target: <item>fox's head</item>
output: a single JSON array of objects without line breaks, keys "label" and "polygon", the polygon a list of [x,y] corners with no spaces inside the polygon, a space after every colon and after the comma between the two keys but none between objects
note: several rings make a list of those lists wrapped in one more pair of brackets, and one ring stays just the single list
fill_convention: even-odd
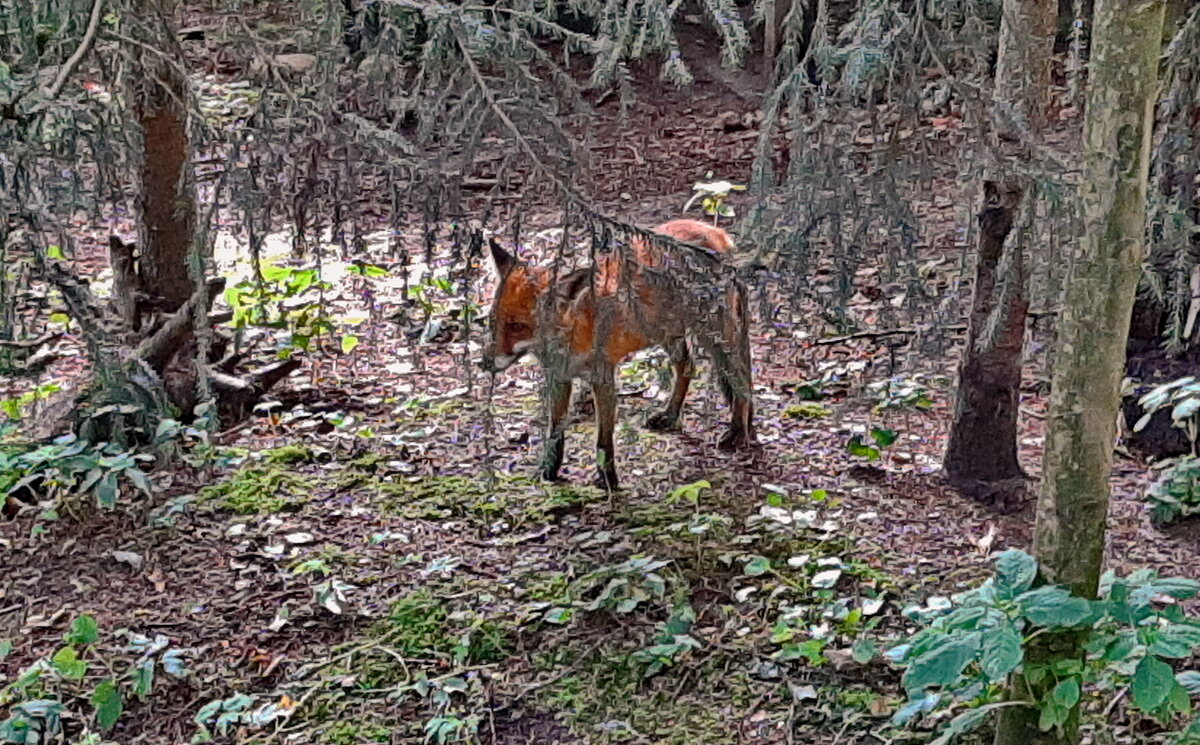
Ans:
[{"label": "fox's head", "polygon": [[498,281],[489,319],[490,339],[484,344],[482,368],[490,372],[500,372],[511,366],[534,346],[537,327],[538,298],[544,290],[548,279],[543,268],[529,265],[507,251],[494,239],[490,239],[491,255],[497,271]]}]

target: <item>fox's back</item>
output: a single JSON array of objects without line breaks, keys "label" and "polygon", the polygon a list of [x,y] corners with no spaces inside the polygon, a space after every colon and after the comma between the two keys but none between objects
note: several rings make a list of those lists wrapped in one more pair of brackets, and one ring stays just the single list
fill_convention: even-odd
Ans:
[{"label": "fox's back", "polygon": [[[598,262],[596,282],[580,289],[563,318],[572,355],[582,362],[595,348],[597,334],[603,336],[602,345],[609,363],[615,364],[636,351],[679,337],[698,320],[695,311],[711,312],[711,309],[698,309],[675,289],[677,284],[665,276],[671,272],[668,262],[643,240],[636,238],[632,243],[635,268],[623,267],[618,254],[612,254]],[[677,219],[658,225],[652,230],[682,242],[694,244],[719,253],[727,253],[735,247],[731,238],[722,228],[697,220]],[[606,324],[596,317],[606,303],[610,305],[611,317]]]}]

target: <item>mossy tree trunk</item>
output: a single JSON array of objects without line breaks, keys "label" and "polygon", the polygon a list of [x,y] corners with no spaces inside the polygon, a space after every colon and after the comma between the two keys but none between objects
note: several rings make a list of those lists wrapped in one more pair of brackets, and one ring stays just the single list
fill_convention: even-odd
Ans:
[{"label": "mossy tree trunk", "polygon": [[[1038,502],[1034,549],[1046,581],[1094,598],[1102,569],[1113,446],[1130,317],[1144,253],[1144,224],[1152,125],[1163,18],[1163,0],[1097,0],[1084,133],[1085,169],[1082,192],[1084,234],[1078,242],[1065,290],[1052,385],[1044,464],[1045,482]],[[1002,709],[996,735],[996,745],[1068,744],[1078,742],[1078,708],[1062,729],[1042,733],[1037,727],[1038,712],[1030,706]],[[1079,656],[1081,639],[1077,635],[1045,634],[1028,648],[1026,669],[1051,657]],[[1038,702],[1048,695],[1055,677],[1047,675],[1038,684],[1018,675],[1011,685],[1014,697]]]}]

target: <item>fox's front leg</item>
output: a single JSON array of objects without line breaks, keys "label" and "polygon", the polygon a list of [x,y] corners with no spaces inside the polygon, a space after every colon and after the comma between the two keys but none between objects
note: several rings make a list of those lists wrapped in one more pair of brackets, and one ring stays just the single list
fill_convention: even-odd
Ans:
[{"label": "fox's front leg", "polygon": [[567,423],[567,415],[572,389],[572,379],[568,376],[548,372],[546,376],[546,401],[549,417],[541,474],[543,479],[557,482],[564,455],[565,439]]},{"label": "fox's front leg", "polygon": [[617,399],[615,382],[611,373],[599,382],[593,382],[593,396],[595,404],[597,433],[596,437],[597,485],[609,492],[617,490],[619,485],[615,463],[614,432],[615,428]]}]

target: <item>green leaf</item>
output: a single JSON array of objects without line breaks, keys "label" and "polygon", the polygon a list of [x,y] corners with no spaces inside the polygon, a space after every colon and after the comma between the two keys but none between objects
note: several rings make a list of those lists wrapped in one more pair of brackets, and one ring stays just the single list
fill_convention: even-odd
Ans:
[{"label": "green leaf", "polygon": [[980,632],[956,632],[945,637],[909,664],[903,678],[903,685],[907,691],[921,690],[931,687],[949,686],[957,682],[963,670],[973,660],[980,643]]},{"label": "green leaf", "polygon": [[0,640],[0,661],[3,661],[12,651],[14,647],[13,643],[9,639]]},{"label": "green leaf", "polygon": [[1134,703],[1144,711],[1151,711],[1161,705],[1167,698],[1175,681],[1173,671],[1169,665],[1155,657],[1144,657],[1138,665],[1132,678],[1131,689]]},{"label": "green leaf", "polygon": [[981,649],[981,669],[990,681],[1000,681],[1017,668],[1023,659],[1022,640],[1020,634],[1007,620],[1004,624],[987,629],[982,632]]},{"label": "green leaf", "polygon": [[49,245],[46,250],[46,254],[47,258],[59,260],[65,260],[65,255],[61,246],[57,245]]},{"label": "green leaf", "polygon": [[48,318],[50,322],[67,326],[70,325],[71,318],[68,314],[61,312],[55,312],[50,314]]},{"label": "green leaf", "polygon": [[871,428],[871,436],[879,448],[886,448],[893,444],[898,439],[898,432],[892,429],[876,428]]},{"label": "green leaf", "polygon": [[105,680],[96,687],[91,698],[91,702],[95,708],[96,718],[101,730],[107,732],[115,725],[123,710],[123,706],[120,694],[113,680]]},{"label": "green leaf", "polygon": [[1200,646],[1200,627],[1184,624],[1171,624],[1159,631],[1157,637],[1149,646],[1149,652],[1160,657],[1179,659],[1191,656],[1193,650]]},{"label": "green leaf", "polygon": [[83,614],[75,618],[72,623],[69,631],[64,638],[68,643],[86,645],[94,643],[98,640],[99,636],[97,621],[91,615]]},{"label": "green leaf", "polygon": [[117,474],[112,472],[106,472],[95,486],[95,494],[98,502],[103,508],[111,509],[115,507],[119,494],[119,488]]},{"label": "green leaf", "polygon": [[1010,599],[1028,590],[1037,575],[1037,564],[1036,559],[1023,551],[1016,549],[1008,549],[999,555],[996,562],[996,572],[995,585],[998,596],[1004,599]]},{"label": "green leaf", "polygon": [[765,557],[756,555],[751,558],[746,564],[743,571],[746,576],[758,576],[767,573],[771,569],[770,560]]},{"label": "green leaf", "polygon": [[133,672],[134,686],[134,695],[140,698],[145,698],[153,689],[155,667],[153,659],[143,659],[135,667]]},{"label": "green leaf", "polygon": [[572,608],[562,607],[555,607],[548,610],[543,616],[543,620],[549,623],[560,625],[568,623],[571,619],[573,612]]},{"label": "green leaf", "polygon": [[1078,677],[1073,676],[1058,683],[1051,693],[1051,699],[1059,706],[1066,708],[1074,707],[1080,699],[1081,689]]},{"label": "green leaf", "polygon": [[870,635],[863,635],[858,638],[853,645],[851,651],[853,660],[861,664],[865,664],[874,658],[878,653],[878,649],[874,640]]},{"label": "green leaf", "polygon": [[1071,596],[1066,589],[1055,586],[1046,586],[1025,593],[1017,598],[1025,618],[1035,625],[1046,627],[1064,627],[1069,628],[1079,626],[1092,617],[1092,609],[1090,603],[1085,599]]},{"label": "green leaf", "polygon": [[1178,714],[1187,714],[1191,712],[1192,706],[1189,691],[1177,682],[1172,687],[1165,706],[1168,717]]},{"label": "green leaf", "polygon": [[76,650],[71,646],[60,648],[51,659],[51,664],[62,677],[72,680],[81,680],[86,674],[88,666],[87,662],[79,659]]},{"label": "green leaf", "polygon": [[341,348],[343,354],[349,354],[358,346],[359,340],[357,336],[351,335],[344,335],[341,340]]},{"label": "green leaf", "polygon": [[1186,689],[1189,694],[1200,694],[1200,672],[1194,671],[1184,671],[1179,673],[1175,677],[1177,682]]},{"label": "green leaf", "polygon": [[848,442],[846,446],[848,452],[857,457],[865,457],[871,461],[880,459],[880,451],[876,448],[863,443],[861,435],[854,435]]}]

